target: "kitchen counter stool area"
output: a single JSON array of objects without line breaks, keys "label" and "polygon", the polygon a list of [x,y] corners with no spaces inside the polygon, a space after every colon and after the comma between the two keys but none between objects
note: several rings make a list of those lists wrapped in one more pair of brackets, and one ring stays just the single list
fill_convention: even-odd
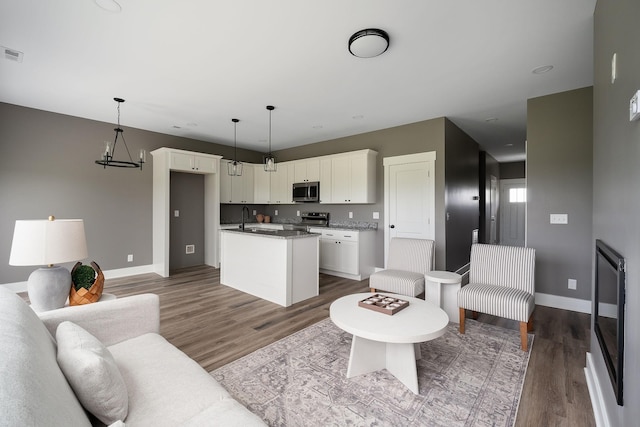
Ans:
[{"label": "kitchen counter stool area", "polygon": [[309,298],[319,295],[319,235],[300,231],[284,230],[241,231],[243,230],[221,230],[221,254],[220,283],[225,285],[280,305],[286,307]]}]

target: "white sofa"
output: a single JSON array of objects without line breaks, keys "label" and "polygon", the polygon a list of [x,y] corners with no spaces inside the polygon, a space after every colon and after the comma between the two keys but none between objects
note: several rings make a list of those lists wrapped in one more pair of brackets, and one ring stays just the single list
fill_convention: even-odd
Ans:
[{"label": "white sofa", "polygon": [[0,415],[0,426],[80,426],[103,425],[100,421],[87,412],[80,403],[57,361],[56,328],[64,321],[70,321],[87,331],[105,345],[113,357],[126,387],[128,411],[124,420],[113,422],[115,426],[265,426],[260,419],[231,397],[225,389],[194,361],[159,335],[159,301],[157,295],[149,294],[134,296],[82,306],[68,307],[37,314],[16,294],[0,287]]}]

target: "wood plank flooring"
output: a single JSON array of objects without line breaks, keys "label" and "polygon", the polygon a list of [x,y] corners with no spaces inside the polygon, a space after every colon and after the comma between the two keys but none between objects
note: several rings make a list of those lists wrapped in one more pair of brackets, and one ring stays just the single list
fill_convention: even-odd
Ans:
[{"label": "wood plank flooring", "polygon": [[[204,265],[173,272],[170,278],[162,278],[152,273],[105,281],[105,291],[121,297],[143,293],[154,293],[160,295],[161,334],[206,369],[210,371],[329,316],[329,305],[338,297],[352,293],[369,292],[368,279],[360,282],[320,274],[320,296],[285,308],[219,284],[219,270]],[[585,359],[589,346],[590,315],[538,306],[534,315],[534,343],[518,412],[516,427],[531,426],[596,426],[584,374]],[[481,314],[477,320],[517,330],[518,323]]]}]

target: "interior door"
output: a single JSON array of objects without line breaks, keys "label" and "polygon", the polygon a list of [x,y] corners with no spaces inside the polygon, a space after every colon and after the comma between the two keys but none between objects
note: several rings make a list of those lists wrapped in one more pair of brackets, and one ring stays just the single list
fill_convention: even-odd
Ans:
[{"label": "interior door", "polygon": [[509,179],[500,181],[501,195],[501,203],[500,210],[501,214],[500,223],[500,243],[504,245],[517,246],[525,246],[526,242],[526,208],[527,200],[525,179]]},{"label": "interior door", "polygon": [[413,155],[384,158],[385,175],[385,266],[388,252],[388,243],[392,237],[406,238],[429,239],[435,240],[435,194],[434,185],[435,153],[421,153]]}]

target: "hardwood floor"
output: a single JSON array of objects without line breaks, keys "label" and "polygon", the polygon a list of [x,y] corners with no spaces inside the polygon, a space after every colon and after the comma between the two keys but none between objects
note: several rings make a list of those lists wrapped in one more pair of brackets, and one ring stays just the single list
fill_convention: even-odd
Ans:
[{"label": "hardwood floor", "polygon": [[[320,274],[320,296],[285,308],[219,284],[219,270],[202,266],[173,272],[171,278],[161,278],[154,274],[149,274],[106,280],[105,291],[121,297],[148,292],[160,295],[161,334],[206,369],[210,371],[329,316],[329,306],[336,298],[348,294],[369,291],[368,280],[359,282]],[[596,426],[583,370],[589,345],[590,315],[538,306],[534,314],[534,342],[521,398],[516,426]],[[518,323],[481,314],[477,320],[517,330]]]}]

